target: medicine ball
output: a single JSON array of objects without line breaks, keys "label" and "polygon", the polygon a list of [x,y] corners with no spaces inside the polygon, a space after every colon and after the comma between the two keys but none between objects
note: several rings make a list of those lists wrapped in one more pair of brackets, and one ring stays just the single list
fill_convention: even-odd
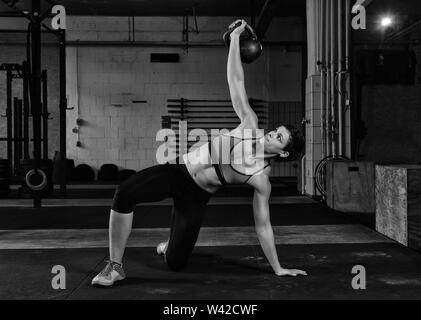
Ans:
[{"label": "medicine ball", "polygon": [[87,182],[94,181],[95,179],[95,173],[94,171],[89,165],[85,164],[80,164],[74,168],[72,172],[72,180],[75,181],[80,181]]},{"label": "medicine ball", "polygon": [[[247,24],[245,27],[246,34],[244,31],[240,37],[240,56],[243,63],[249,64],[257,59],[261,55],[262,51],[262,44],[258,41],[257,36],[252,28]],[[224,33],[223,38],[225,44],[228,48],[230,44],[230,36],[233,30],[239,26],[242,22],[239,22],[230,28]]]},{"label": "medicine ball", "polygon": [[98,173],[98,180],[101,181],[117,181],[118,179],[118,167],[114,164],[103,164],[100,168],[99,172]]}]

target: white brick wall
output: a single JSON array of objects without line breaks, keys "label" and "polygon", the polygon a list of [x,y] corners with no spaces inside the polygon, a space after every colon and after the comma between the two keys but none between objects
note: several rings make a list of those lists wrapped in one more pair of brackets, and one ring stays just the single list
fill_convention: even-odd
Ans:
[{"label": "white brick wall", "polygon": [[[226,80],[226,62],[228,51],[225,47],[209,48],[189,48],[188,52],[182,48],[144,47],[123,47],[75,46],[69,48],[67,56],[68,72],[68,89],[69,99],[76,108],[68,113],[68,157],[90,165],[97,169],[104,163],[114,163],[121,167],[138,170],[156,164],[155,155],[158,144],[155,140],[156,133],[161,127],[161,116],[167,114],[167,99],[184,97],[191,99],[229,99],[229,92]],[[301,57],[299,52],[286,50],[282,48],[266,48],[260,59],[252,65],[245,65],[246,87],[249,97],[271,100],[301,101]],[[69,17],[67,39],[72,40],[128,40],[127,26],[127,18]],[[161,40],[181,41],[182,18],[136,18],[136,40],[141,41]],[[201,41],[220,40],[221,30],[233,19],[227,18],[208,18],[200,17],[198,23],[203,32],[191,36],[191,41]],[[150,63],[150,55],[154,52],[180,53],[180,63]],[[86,122],[80,129],[79,137],[83,148],[76,148],[77,135],[71,132],[79,116]],[[131,100],[147,100],[147,104],[132,104]],[[303,40],[292,39],[290,34],[288,40]]]}]

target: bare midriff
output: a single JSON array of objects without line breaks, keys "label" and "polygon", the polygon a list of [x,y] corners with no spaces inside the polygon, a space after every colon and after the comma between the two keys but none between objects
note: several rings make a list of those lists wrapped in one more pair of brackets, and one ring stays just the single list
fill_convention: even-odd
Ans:
[{"label": "bare midriff", "polygon": [[203,189],[211,193],[215,193],[221,186],[221,184],[213,166],[212,166],[207,143],[195,150],[184,155],[183,154],[183,159],[188,171],[196,183]]}]

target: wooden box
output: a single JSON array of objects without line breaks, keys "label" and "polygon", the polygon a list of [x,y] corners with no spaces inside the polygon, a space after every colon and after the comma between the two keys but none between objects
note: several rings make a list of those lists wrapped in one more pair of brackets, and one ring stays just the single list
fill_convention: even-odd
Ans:
[{"label": "wooden box", "polygon": [[421,165],[392,165],[388,166],[380,165],[376,165],[376,230],[390,238],[395,240],[406,246],[410,247],[414,249],[421,250]]},{"label": "wooden box", "polygon": [[375,182],[374,163],[370,162],[362,162],[350,161],[337,160],[333,161],[329,161],[326,166],[326,187],[327,191],[326,200],[329,207],[335,210],[346,212],[367,213],[371,213],[374,219],[375,205]]}]

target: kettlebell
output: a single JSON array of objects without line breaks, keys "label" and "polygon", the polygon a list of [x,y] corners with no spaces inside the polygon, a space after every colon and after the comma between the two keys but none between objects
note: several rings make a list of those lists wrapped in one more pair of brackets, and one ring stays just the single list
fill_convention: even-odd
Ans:
[{"label": "kettlebell", "polygon": [[[262,52],[262,44],[258,41],[257,36],[252,28],[246,23],[245,31],[247,31],[247,35],[243,36],[244,32],[240,37],[240,56],[243,63],[249,64],[256,60],[260,56]],[[226,46],[229,47],[230,43],[230,35],[234,29],[241,25],[241,21],[240,21],[232,27],[227,30],[223,35],[223,39]]]}]

